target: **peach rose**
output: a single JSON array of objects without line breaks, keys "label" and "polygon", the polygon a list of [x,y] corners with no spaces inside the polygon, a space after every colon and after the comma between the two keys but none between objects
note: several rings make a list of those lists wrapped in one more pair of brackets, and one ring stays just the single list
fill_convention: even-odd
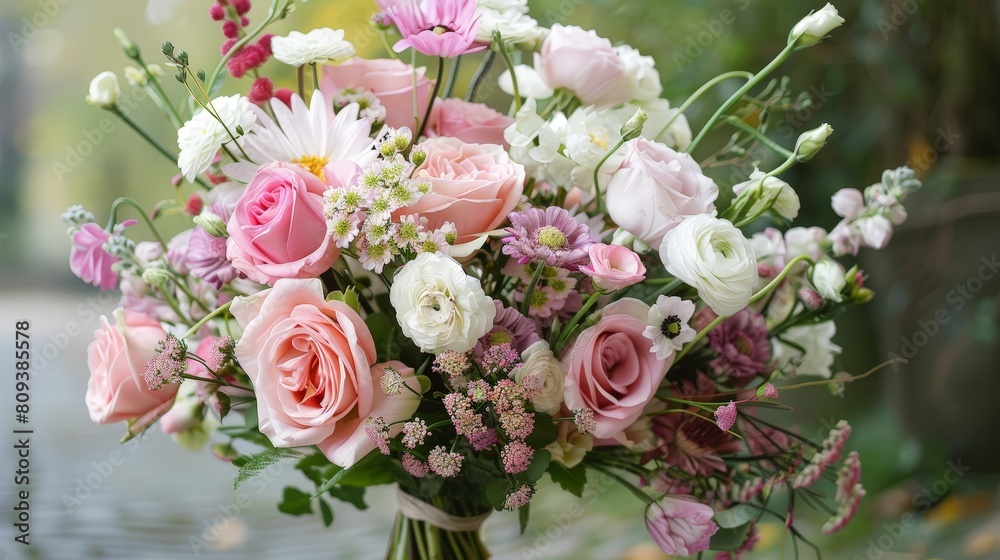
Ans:
[{"label": "peach rose", "polygon": [[637,299],[625,298],[606,306],[600,321],[580,334],[571,348],[562,358],[568,370],[565,380],[565,403],[568,410],[593,409],[596,428],[593,432],[595,440],[611,440],[607,444],[627,444],[625,432],[639,419],[648,403],[653,399],[672,362],[672,357],[660,361],[651,350],[652,341],[642,335],[650,307]]},{"label": "peach rose", "polygon": [[484,104],[472,103],[456,98],[450,98],[445,100],[438,99],[432,109],[426,133],[428,137],[453,137],[468,143],[498,144],[509,147],[504,137],[504,131],[515,121]]},{"label": "peach rose", "polygon": [[[365,435],[365,421],[370,417],[382,417],[387,424],[409,418],[416,410],[420,399],[404,388],[399,395],[388,396],[379,389],[380,379],[387,367],[396,368],[410,387],[419,393],[419,385],[412,369],[399,362],[376,364],[376,348],[371,333],[357,312],[342,302],[325,300],[321,281],[315,279],[281,279],[269,290],[233,301],[232,312],[245,331],[235,350],[235,355],[251,380],[257,399],[259,429],[276,447],[318,446],[330,461],[345,468],[351,466],[375,448],[375,444]],[[402,427],[397,424],[393,436]]]},{"label": "peach rose", "polygon": [[525,183],[525,168],[512,160],[502,146],[493,144],[468,144],[458,139],[441,137],[425,141],[416,148],[427,153],[426,161],[415,172],[414,177],[428,179],[433,190],[419,199],[416,203],[397,212],[394,218],[407,215],[417,215],[428,219],[428,227],[435,229],[450,221],[457,227],[458,243],[467,243],[500,226],[519,202]]},{"label": "peach rose", "polygon": [[[327,184],[300,166],[281,162],[276,162],[260,168],[240,198],[228,223],[227,257],[235,268],[255,282],[273,284],[277,279],[315,277],[331,267],[339,255],[339,251],[328,234],[323,195],[328,188]],[[357,166],[348,162],[339,162],[338,165]]]},{"label": "peach rose", "polygon": [[[413,88],[412,66],[397,59],[366,59],[355,57],[338,66],[325,66],[321,89],[322,93],[330,100],[338,90],[363,88],[378,97],[387,112],[385,124],[393,128],[406,127],[414,128]],[[420,66],[417,70],[417,98],[418,110],[422,113],[430,98],[431,81],[425,77],[426,68]]]},{"label": "peach rose", "polygon": [[117,324],[112,326],[104,315],[100,318],[101,326],[95,333],[95,340],[88,346],[88,365],[91,373],[85,399],[92,422],[104,424],[139,418],[165,411],[172,403],[178,387],[175,383],[154,391],[149,389],[144,378],[147,362],[153,358],[159,342],[167,337],[160,323],[143,314],[118,308],[114,313]]}]

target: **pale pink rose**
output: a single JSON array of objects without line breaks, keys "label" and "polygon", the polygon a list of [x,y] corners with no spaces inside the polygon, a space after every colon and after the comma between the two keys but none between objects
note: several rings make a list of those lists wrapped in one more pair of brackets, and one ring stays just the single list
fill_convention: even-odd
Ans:
[{"label": "pale pink rose", "polygon": [[655,249],[659,247],[665,234],[676,226],[686,217],[703,214],[716,215],[714,203],[720,191],[713,180],[704,175],[696,161],[689,154],[677,152],[663,144],[639,138],[626,143],[627,154],[621,167],[608,182],[606,194],[607,209],[611,218],[622,228]]},{"label": "pale pink rose", "polygon": [[609,40],[598,36],[593,30],[587,31],[579,27],[554,24],[542,47],[540,55],[536,56],[535,67],[545,84],[553,89],[565,88],[573,92],[584,104],[602,108],[630,101],[633,90],[624,60],[618,56]]},{"label": "pale pink rose", "polygon": [[625,444],[625,432],[638,420],[647,404],[653,399],[673,360],[673,356],[661,361],[651,349],[653,341],[643,336],[650,307],[636,299],[624,298],[609,305],[604,309],[602,319],[595,325],[583,331],[562,359],[568,371],[565,381],[565,403],[568,410],[593,409],[596,428],[593,433],[596,440],[612,440],[606,444]]},{"label": "pale pink rose", "polygon": [[91,373],[85,399],[92,421],[98,424],[112,423],[147,416],[156,411],[165,411],[172,403],[177,390],[177,384],[168,385],[155,391],[149,389],[144,378],[147,362],[155,356],[158,342],[166,338],[166,333],[159,322],[145,315],[120,308],[114,312],[117,324],[112,326],[104,315],[100,318],[101,326],[95,333],[95,340],[88,346],[88,365]]},{"label": "pale pink rose", "polygon": [[382,417],[388,424],[409,418],[416,410],[420,400],[406,388],[398,395],[388,397],[380,389],[380,379],[386,367],[396,368],[411,388],[419,393],[419,385],[412,369],[399,362],[377,365],[375,341],[361,317],[350,306],[338,301],[325,301],[321,280],[277,280],[272,289],[234,301],[231,311],[245,331],[235,350],[235,355],[251,380],[257,399],[259,429],[277,448],[317,445],[331,462],[347,469],[376,447],[365,434],[365,421],[370,417]]},{"label": "pale pink rose", "polygon": [[648,506],[646,512],[646,526],[652,538],[665,553],[671,556],[688,557],[708,549],[710,544],[711,537],[718,531],[718,527],[713,520],[714,512],[712,508],[687,496],[667,495],[659,501]]},{"label": "pale pink rose", "polygon": [[426,132],[428,137],[453,137],[468,143],[491,144],[498,144],[509,147],[504,137],[504,131],[515,121],[505,115],[496,111],[484,104],[467,102],[457,98],[451,98],[444,100],[438,99],[434,104]]},{"label": "pale pink rose", "polygon": [[[343,89],[354,89],[363,88],[378,97],[387,112],[385,124],[394,128],[406,126],[415,131],[413,99],[413,75],[412,66],[397,59],[366,59],[355,57],[338,66],[325,66],[321,89],[325,97],[331,100],[335,93]],[[429,101],[432,82],[425,77],[426,68],[420,66],[417,70],[417,109],[421,116]]]},{"label": "pale pink rose", "polygon": [[83,281],[90,283],[104,290],[112,290],[117,286],[118,276],[111,267],[121,259],[108,254],[102,247],[111,235],[96,223],[86,223],[81,225],[73,235],[71,240],[73,245],[70,258],[70,267],[72,272]]},{"label": "pale pink rose", "polygon": [[858,216],[865,208],[864,196],[858,189],[846,188],[838,191],[832,196],[832,207],[837,215],[848,219],[852,219]]},{"label": "pale pink rose", "polygon": [[441,138],[425,141],[416,148],[427,153],[426,161],[416,170],[414,177],[429,180],[433,191],[421,197],[416,203],[397,212],[394,216],[417,215],[428,219],[428,227],[435,230],[450,221],[457,227],[458,243],[470,242],[479,236],[500,226],[519,201],[525,184],[525,168],[512,160],[502,146],[493,144],[469,144],[455,138]]},{"label": "pale pink rose", "polygon": [[273,284],[277,279],[315,277],[330,268],[339,255],[339,251],[328,235],[323,196],[328,186],[314,175],[298,165],[276,162],[260,168],[240,198],[228,223],[227,257],[235,268],[255,282]]},{"label": "pale pink rose", "polygon": [[606,291],[616,291],[638,283],[644,280],[646,269],[639,256],[634,251],[619,245],[609,245],[601,243],[594,243],[589,250],[590,264],[580,268],[581,272],[591,277],[595,286]]}]

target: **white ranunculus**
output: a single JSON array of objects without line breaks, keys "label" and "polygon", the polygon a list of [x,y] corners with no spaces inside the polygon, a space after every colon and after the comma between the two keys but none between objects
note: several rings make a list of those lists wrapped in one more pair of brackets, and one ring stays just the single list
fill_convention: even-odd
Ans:
[{"label": "white ranunculus", "polygon": [[228,97],[218,97],[212,101],[212,106],[219,119],[203,109],[182,126],[178,133],[178,145],[180,149],[178,164],[185,178],[190,182],[199,174],[207,170],[213,159],[224,143],[231,141],[229,132],[238,137],[236,142],[242,142],[243,138],[239,136],[238,129],[242,129],[245,133],[249,133],[252,126],[256,121],[256,117],[247,98],[238,94]]},{"label": "white ranunculus", "polygon": [[758,215],[766,210],[759,208],[753,208],[754,205],[762,205],[774,198],[771,208],[781,216],[789,220],[796,218],[800,209],[800,200],[794,189],[788,184],[779,178],[767,175],[756,168],[751,174],[748,181],[733,186],[733,192],[740,198],[754,197],[749,215]]},{"label": "white ranunculus", "polygon": [[845,272],[842,266],[835,261],[828,259],[823,259],[816,263],[810,271],[809,276],[810,282],[819,294],[826,299],[840,303],[843,299],[841,293],[846,286]]},{"label": "white ranunculus", "polygon": [[470,350],[493,326],[496,310],[493,300],[485,294],[478,280],[465,274],[463,268],[454,259],[440,254],[423,253],[407,264],[396,275],[390,291],[390,299],[403,333],[417,344],[423,352],[437,354],[448,350],[463,352]]},{"label": "white ranunculus", "polygon": [[[551,98],[554,94],[554,90],[544,83],[540,75],[535,69],[527,65],[522,64],[514,66],[514,75],[517,79],[518,91],[521,97],[533,99],[546,99]],[[514,95],[513,84],[513,80],[511,76],[510,70],[505,70],[498,78],[498,86],[501,90],[509,95]]]},{"label": "white ranunculus", "polygon": [[659,98],[663,91],[659,73],[656,69],[654,59],[650,56],[644,56],[639,51],[628,45],[621,45],[614,48],[615,53],[624,61],[626,73],[633,91],[632,99],[638,101],[651,101]]},{"label": "white ranunculus", "polygon": [[780,368],[791,367],[798,375],[816,375],[826,378],[830,378],[832,373],[831,367],[834,361],[834,356],[842,352],[842,348],[836,344],[832,340],[836,333],[836,325],[832,320],[818,324],[793,327],[786,330],[778,338],[773,341],[773,356],[777,361]]},{"label": "white ranunculus", "polygon": [[542,388],[540,393],[533,401],[536,411],[552,414],[557,413],[563,402],[563,393],[566,371],[560,360],[555,357],[546,341],[539,341],[522,352],[522,365],[513,371],[511,375],[514,381],[521,384],[528,375],[537,375],[541,383]]},{"label": "white ranunculus", "polygon": [[116,74],[110,71],[106,71],[99,74],[93,78],[90,84],[88,94],[85,99],[89,104],[103,108],[108,109],[116,104],[121,95],[121,91],[118,79]]},{"label": "white ranunculus", "polygon": [[797,41],[799,45],[807,46],[819,42],[833,30],[841,26],[846,21],[839,14],[836,8],[828,2],[823,8],[810,14],[801,20],[794,26],[790,36],[790,41]]},{"label": "white ranunculus", "polygon": [[319,28],[305,34],[295,31],[284,37],[277,36],[272,38],[271,47],[275,59],[290,66],[298,67],[314,63],[322,64],[342,62],[354,56],[356,52],[353,44],[345,39],[345,30],[335,30],[328,28]]},{"label": "white ranunculus", "polygon": [[484,43],[491,43],[493,30],[499,31],[504,43],[516,45],[526,50],[532,50],[543,37],[544,32],[536,20],[527,15],[519,9],[511,8],[500,10],[484,7],[480,5],[477,10],[479,17],[479,26],[477,30],[477,41]]},{"label": "white ranunculus", "polygon": [[749,242],[731,222],[704,214],[687,218],[665,235],[659,249],[660,256],[668,272],[696,289],[700,297],[718,316],[730,316],[746,307],[751,299],[758,276],[757,264]]}]

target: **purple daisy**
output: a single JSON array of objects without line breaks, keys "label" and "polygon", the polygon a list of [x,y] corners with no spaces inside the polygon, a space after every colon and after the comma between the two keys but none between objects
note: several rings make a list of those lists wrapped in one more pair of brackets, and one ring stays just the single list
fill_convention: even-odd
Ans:
[{"label": "purple daisy", "polygon": [[504,238],[503,253],[515,259],[522,265],[534,262],[543,262],[548,265],[571,270],[575,270],[589,262],[588,250],[593,243],[588,225],[579,223],[566,209],[558,207],[549,207],[544,209],[532,208],[523,211],[511,213],[509,217],[512,226],[506,229],[510,235]]}]

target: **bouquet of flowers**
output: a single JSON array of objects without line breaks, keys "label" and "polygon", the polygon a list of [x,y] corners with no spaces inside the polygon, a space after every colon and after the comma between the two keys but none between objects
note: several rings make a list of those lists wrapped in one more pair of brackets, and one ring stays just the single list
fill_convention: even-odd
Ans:
[{"label": "bouquet of flowers", "polygon": [[[795,509],[807,504],[831,512],[824,533],[847,525],[864,495],[858,454],[844,451],[851,427],[841,421],[818,441],[780,422],[780,393],[818,384],[839,391],[856,377],[833,373],[835,319],[845,308],[871,300],[863,272],[836,260],[884,247],[906,214],[900,201],[920,185],[908,168],[887,171],[875,186],[838,191],[831,207],[843,220],[832,230],[791,226],[800,200],[781,173],[815,156],[833,131],[827,124],[803,134],[790,150],[768,136],[770,122],[810,101],[768,75],[796,51],[817,43],[843,22],[831,4],[803,19],[790,31],[785,48],[760,73],[730,72],[711,80],[675,109],[665,98],[653,59],[575,26],[540,27],[520,0],[380,0],[367,32],[384,40],[389,59],[360,59],[344,31],[325,28],[279,36],[267,32],[293,9],[293,0],[273,0],[265,14],[253,13],[250,0],[216,0],[208,14],[223,27],[222,59],[209,74],[201,57],[164,42],[160,64],[149,63],[125,32],[115,32],[133,66],[124,71],[130,87],[143,89],[177,127],[177,155],[122,111],[117,75],[104,72],[92,81],[87,101],[116,114],[179,168],[174,195],[148,211],[127,197],[115,201],[106,227],[78,205],[67,211],[74,274],[104,290],[121,289],[121,307],[99,327],[89,348],[87,406],[94,423],[127,422],[126,441],[156,424],[185,448],[205,448],[238,468],[237,487],[277,461],[293,461],[307,487],[286,489],[280,510],[295,515],[318,512],[329,526],[332,499],[363,507],[366,487],[395,483],[400,503],[387,558],[488,558],[477,529],[492,511],[517,510],[524,528],[536,487],[543,478],[580,497],[592,472],[610,476],[645,503],[648,532],[666,554],[684,556],[719,550],[718,558],[735,558],[754,547],[762,515],[784,518],[793,543],[813,546],[792,522]],[[743,83],[694,136],[683,113],[709,89],[729,79]],[[296,68],[298,81],[281,88],[261,72],[269,60]],[[742,163],[762,167],[774,153],[780,163],[721,185],[714,178]],[[727,144],[700,160],[695,157],[710,131],[723,127],[733,132]],[[168,241],[158,231],[165,215],[186,216],[188,228]],[[137,220],[120,218],[127,206],[153,233],[155,242],[129,239]],[[191,94],[182,101],[167,96],[166,72]],[[510,96],[510,107],[497,110],[475,100],[502,94]],[[471,60],[480,65],[466,85],[459,63]]]}]

